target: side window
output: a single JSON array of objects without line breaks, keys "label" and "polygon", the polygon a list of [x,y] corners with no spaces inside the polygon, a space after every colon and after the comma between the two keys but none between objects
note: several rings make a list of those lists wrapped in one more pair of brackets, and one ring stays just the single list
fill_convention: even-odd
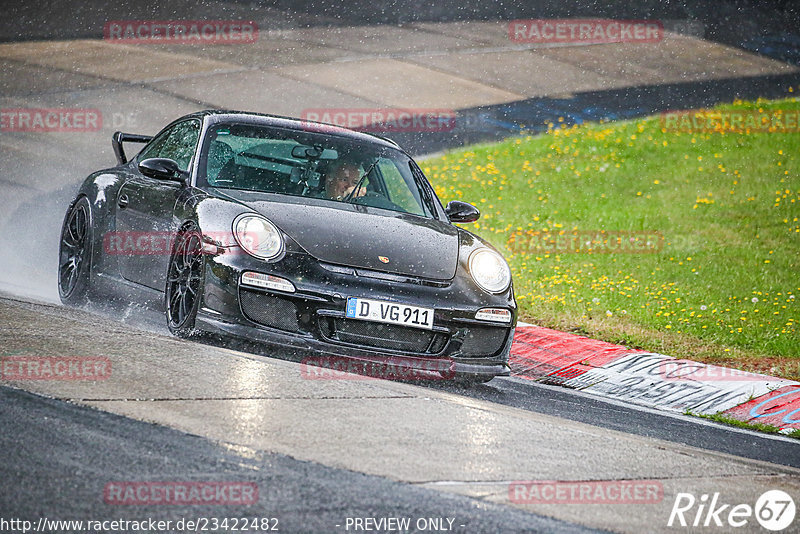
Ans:
[{"label": "side window", "polygon": [[157,154],[159,154],[171,131],[165,133],[158,137],[148,145],[147,144],[140,153],[138,157],[138,161],[143,161],[141,160],[157,157],[161,157]]},{"label": "side window", "polygon": [[151,145],[143,151],[139,159],[156,158],[156,157],[173,159],[177,162],[180,169],[186,171],[195,153],[200,131],[200,123],[196,120],[190,120],[178,124],[159,138]]}]

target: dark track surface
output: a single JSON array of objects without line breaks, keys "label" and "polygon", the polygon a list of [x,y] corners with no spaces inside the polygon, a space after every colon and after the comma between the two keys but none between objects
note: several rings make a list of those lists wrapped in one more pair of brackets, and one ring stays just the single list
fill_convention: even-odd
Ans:
[{"label": "dark track surface", "polygon": [[[413,523],[419,518],[454,517],[453,532],[519,532],[580,533],[596,531],[521,511],[380,478],[293,459],[289,456],[229,448],[197,436],[0,386],[0,446],[4,456],[0,468],[0,517],[6,520],[14,518],[37,521],[41,518],[69,520],[155,519],[176,521],[182,518],[215,517],[279,518],[279,532],[345,532],[346,517],[409,517]],[[103,503],[103,487],[110,481],[244,481],[257,483],[260,497],[254,506],[122,506]]]}]

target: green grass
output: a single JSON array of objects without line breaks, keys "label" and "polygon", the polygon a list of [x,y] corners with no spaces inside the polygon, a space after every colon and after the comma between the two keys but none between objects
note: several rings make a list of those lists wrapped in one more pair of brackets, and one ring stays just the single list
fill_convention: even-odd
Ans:
[{"label": "green grass", "polygon": [[[514,138],[495,144],[477,145],[422,162],[422,166],[443,201],[458,199],[475,203],[483,213],[479,222],[463,226],[487,239],[505,253],[511,267],[522,319],[548,326],[573,331],[647,350],[795,378],[800,376],[800,133],[681,133],[665,130],[658,115],[641,120],[552,128],[547,134]],[[600,231],[653,232],[664,236],[663,248],[645,253],[550,252],[529,245],[544,236]],[[778,101],[738,102],[715,109],[775,112],[800,111],[800,101],[792,98]]]},{"label": "green grass", "polygon": [[[780,428],[773,425],[757,423],[751,423],[739,420],[723,414],[697,414],[690,412],[686,412],[686,415],[692,415],[726,425],[771,434],[780,434]],[[783,435],[797,439],[800,439],[800,430],[796,429]]]}]

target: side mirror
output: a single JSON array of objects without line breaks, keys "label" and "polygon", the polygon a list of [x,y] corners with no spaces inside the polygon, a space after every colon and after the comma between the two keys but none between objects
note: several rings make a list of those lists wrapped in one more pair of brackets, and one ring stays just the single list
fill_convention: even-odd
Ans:
[{"label": "side mirror", "polygon": [[174,160],[166,158],[151,158],[143,160],[139,163],[138,168],[143,175],[160,180],[167,180],[185,182],[186,173],[179,168],[178,164]]},{"label": "side mirror", "polygon": [[470,223],[478,220],[480,216],[479,210],[474,206],[465,202],[455,200],[449,202],[445,208],[445,212],[451,222],[464,223]]}]

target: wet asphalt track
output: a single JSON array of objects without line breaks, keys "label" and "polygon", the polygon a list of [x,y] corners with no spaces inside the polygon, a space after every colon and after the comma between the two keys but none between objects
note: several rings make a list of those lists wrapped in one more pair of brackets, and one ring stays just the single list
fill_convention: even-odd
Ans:
[{"label": "wet asphalt track", "polygon": [[[0,386],[0,450],[4,451],[0,467],[2,518],[29,520],[36,525],[41,517],[50,520],[172,520],[206,518],[278,518],[278,532],[346,532],[346,518],[386,517],[451,518],[454,532],[538,532],[559,534],[597,532],[591,529],[497,505],[480,503],[468,498],[295,459],[279,454],[270,454],[238,447],[228,447],[197,436]],[[252,482],[258,486],[258,502],[251,506],[182,505],[140,506],[105,504],[102,491],[108,482],[141,481]]]},{"label": "wet asphalt track", "polygon": [[[418,386],[431,388],[486,401],[641,436],[649,437],[746,458],[800,468],[800,440],[783,436],[765,434],[724,425],[697,417],[660,411],[650,408],[608,399],[558,386],[545,384],[518,377],[499,377],[487,384],[465,387],[437,382],[416,382]],[[124,314],[128,323],[138,329],[170,335],[163,324],[163,312],[156,302],[147,307],[138,308],[131,316],[131,310],[123,307],[104,308],[103,314]],[[218,339],[208,338],[199,342],[274,358],[280,353],[271,348],[237,339]],[[301,361],[303,354],[288,354],[281,356],[290,361]]]},{"label": "wet asphalt track", "polygon": [[[573,524],[471,495],[464,496],[438,490],[437,484],[456,479],[433,475],[417,481],[359,473],[361,459],[345,458],[350,470],[332,466],[330,461],[305,461],[301,450],[287,455],[234,444],[236,438],[217,440],[5,387],[0,387],[0,450],[4,451],[0,471],[0,517],[31,519],[146,519],[173,520],[203,517],[278,517],[281,532],[345,532],[346,518],[365,517],[455,518],[453,532],[586,532],[596,521],[585,517]],[[783,437],[764,436],[681,416],[671,416],[604,401],[578,392],[514,378],[503,378],[470,389],[442,384],[427,384],[415,394],[432,402],[442,393],[459,406],[486,400],[492,420],[507,407],[558,418],[565,430],[577,421],[595,426],[601,435],[614,430],[715,451],[709,458],[710,462],[732,464],[726,454],[713,459],[717,452],[789,466],[800,467],[800,442]],[[120,349],[99,342],[110,351],[127,351],[129,363],[115,358],[126,381],[123,364],[142,371],[152,367],[143,358],[147,346],[135,342],[154,335],[152,343],[180,346],[196,356],[221,346],[268,355],[270,351],[242,343],[205,343],[162,340],[161,314],[158,309],[108,310],[100,314],[5,300],[3,305],[37,313],[41,318],[34,328],[81,323],[90,335],[118,340]],[[103,486],[114,481],[166,481],[254,481],[260,490],[258,503],[249,507],[204,506],[120,506],[103,502]],[[602,469],[587,464],[593,455],[603,456],[605,451],[588,446],[566,446],[561,454],[583,464],[559,474],[560,480],[585,479],[586,472],[603,479]],[[56,338],[41,338],[40,351],[54,350],[56,339],[80,347],[83,331],[64,332]],[[687,459],[659,469],[681,480],[681,463],[701,460],[703,453],[675,450]],[[548,470],[556,462],[553,451],[542,450],[541,469]],[[473,485],[481,493],[481,484],[508,485],[507,474]],[[308,435],[310,449],[319,448],[319,426]],[[768,476],[780,476],[781,470],[764,465],[756,468]],[[357,442],[366,430],[347,426],[343,423]],[[155,404],[140,396],[129,399],[128,405]],[[367,398],[350,406],[368,410],[374,401]],[[445,453],[439,443],[430,443],[430,455]],[[213,415],[200,432],[212,435]],[[660,505],[659,522],[669,510],[669,501]],[[547,437],[520,434],[519,440],[531,441]],[[653,477],[652,469],[639,469],[643,478]],[[313,421],[300,421],[296,425],[313,428]],[[511,452],[500,446],[496,453],[505,457]],[[583,441],[588,437],[579,430],[574,439]],[[405,461],[416,465],[420,459],[410,455]],[[497,487],[485,486],[487,495],[498,491]],[[11,323],[0,332],[5,335],[15,327]],[[641,462],[644,453],[637,453],[634,463]],[[165,403],[181,402],[181,394]],[[238,364],[231,355],[231,371]],[[451,452],[447,462],[458,462]],[[733,482],[739,469],[732,467]],[[214,400],[201,405],[213,408]],[[125,316],[124,323],[111,317]],[[513,474],[514,460],[507,461]],[[470,484],[469,480],[458,480],[457,484]]]},{"label": "wet asphalt track", "polygon": [[[434,491],[429,485],[409,483],[366,474],[222,442],[0,386],[0,514],[1,518],[117,519],[170,519],[206,517],[278,517],[281,532],[338,532],[346,517],[455,517],[456,532],[588,532],[585,528],[480,499]],[[487,385],[468,389],[426,385],[433,395],[438,390],[469,401],[477,400],[560,418],[566,427],[572,421],[720,453],[800,468],[800,441],[761,435],[682,416],[674,416],[606,401],[577,392],[517,379],[498,379]],[[680,104],[708,105],[734,95],[779,96],[787,85],[797,85],[797,73],[726,80],[719,80],[599,91],[571,96],[549,96],[505,104],[464,109],[459,112],[472,129],[443,139],[419,139],[412,134],[398,140],[418,154],[468,142],[499,138],[518,131],[518,123],[535,124],[562,114],[571,122],[637,116]],[[142,507],[114,506],[103,503],[102,490],[107,482],[123,480],[243,480],[255,482],[259,488],[259,504],[249,507]],[[49,161],[33,153],[22,158],[16,154],[4,172],[25,177],[24,186],[42,177],[47,186],[20,206],[9,201],[7,235],[15,237],[14,249],[24,258],[41,258],[40,250],[55,250],[55,231],[37,233],[24,226],[28,213],[42,205],[51,208],[40,214],[40,228],[57,229],[66,203],[84,169],[51,169]],[[127,311],[119,328],[132,330],[133,338],[165,333],[158,311]],[[96,145],[71,154],[76,161],[98,159]],[[43,261],[20,267],[18,275],[34,278]],[[112,91],[115,109],[130,109],[126,95]],[[589,473],[592,457],[579,456],[573,460]],[[148,114],[163,104],[148,93]],[[69,174],[69,181],[53,187],[48,180]],[[72,311],[56,308],[55,315],[75,316]],[[100,98],[92,93],[86,101],[95,107]],[[165,105],[173,118],[175,103],[170,99]],[[29,328],[46,328],[44,318]],[[153,129],[158,121],[153,122],[136,128]],[[542,457],[543,468],[556,460]],[[137,103],[142,96],[138,91],[130,100]],[[563,455],[574,454],[573,448],[565,447]],[[106,141],[104,165],[110,157]],[[138,355],[132,346],[131,360]],[[19,235],[36,237],[19,240]]]},{"label": "wet asphalt track", "polygon": [[697,417],[660,412],[652,409],[604,399],[585,393],[514,377],[495,379],[490,384],[461,391],[464,395],[588,424],[633,434],[665,440],[713,451],[800,468],[800,440],[781,436],[762,434],[710,422]]}]

